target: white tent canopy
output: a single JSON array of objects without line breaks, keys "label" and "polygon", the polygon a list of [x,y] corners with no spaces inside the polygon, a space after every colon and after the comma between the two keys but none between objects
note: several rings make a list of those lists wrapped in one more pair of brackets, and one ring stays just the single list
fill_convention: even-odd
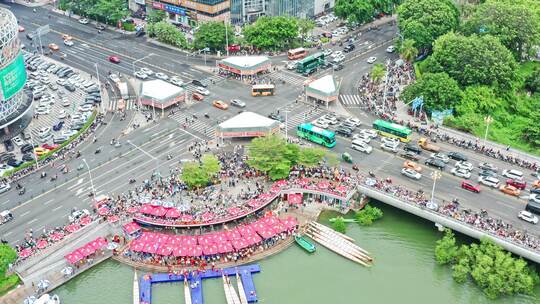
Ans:
[{"label": "white tent canopy", "polygon": [[265,63],[269,62],[269,58],[265,56],[236,56],[232,57],[229,57],[225,59],[221,60],[226,64],[231,65],[238,68],[252,68]]},{"label": "white tent canopy", "polygon": [[141,93],[140,95],[146,98],[160,100],[164,100],[183,94],[184,90],[183,88],[179,87],[167,82],[160,79],[155,79],[157,80],[152,80],[143,82],[141,88]]},{"label": "white tent canopy", "polygon": [[243,112],[219,124],[217,128],[217,135],[220,137],[253,137],[262,136],[277,132],[279,131],[280,122],[252,112]]},{"label": "white tent canopy", "polygon": [[314,81],[310,83],[309,82],[308,88],[319,92],[320,93],[327,95],[332,95],[336,93],[337,89],[337,87],[334,79],[332,75],[327,75]]}]

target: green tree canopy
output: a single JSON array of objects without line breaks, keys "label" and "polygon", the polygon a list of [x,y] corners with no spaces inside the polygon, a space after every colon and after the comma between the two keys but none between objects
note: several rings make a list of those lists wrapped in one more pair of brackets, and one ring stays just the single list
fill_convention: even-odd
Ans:
[{"label": "green tree canopy", "polygon": [[538,123],[540,120],[540,112],[536,111],[531,113],[531,115],[529,119],[530,123],[528,123],[525,127],[523,131],[523,136],[522,134],[523,139],[527,141],[533,146],[539,149],[540,145],[540,126]]},{"label": "green tree canopy", "polygon": [[147,24],[146,30],[149,36],[154,37],[159,41],[170,45],[182,48],[187,46],[187,42],[183,33],[180,31],[173,25],[165,21],[163,21],[153,24]]},{"label": "green tree canopy", "polygon": [[414,98],[422,96],[424,101],[424,108],[430,110],[440,110],[453,109],[456,104],[462,99],[462,93],[456,81],[451,78],[445,73],[426,73],[414,83],[406,87],[401,97],[404,102],[407,103],[413,100]]},{"label": "green tree canopy", "polygon": [[435,248],[435,258],[437,262],[442,265],[451,263],[455,261],[457,255],[458,247],[456,244],[454,233],[449,229],[445,229],[445,234],[443,238],[437,241],[437,244]]},{"label": "green tree canopy", "polygon": [[166,12],[162,10],[154,9],[155,10],[151,10],[149,14],[147,16],[146,20],[148,24],[152,24],[160,22],[165,20],[167,16],[166,17]]},{"label": "green tree canopy", "polygon": [[407,0],[398,7],[398,18],[399,30],[405,39],[411,39],[415,41],[415,46],[421,50],[430,50],[434,41],[443,34],[457,29],[459,22],[459,12],[451,0]]},{"label": "green tree canopy", "polygon": [[182,174],[181,179],[191,188],[198,188],[207,186],[216,176],[217,173],[221,170],[221,166],[218,159],[214,155],[206,154],[201,157],[201,162],[193,161],[184,163],[182,170]]},{"label": "green tree canopy", "polygon": [[284,16],[279,16],[275,17],[260,17],[254,24],[246,26],[243,32],[246,40],[249,44],[258,49],[265,50],[281,50],[286,49],[291,45],[292,41],[298,37],[298,22],[296,18]]},{"label": "green tree canopy", "polygon": [[225,26],[224,22],[217,22],[212,21],[200,24],[199,28],[195,33],[194,37],[195,39],[194,44],[196,49],[202,49],[207,47],[214,51],[217,50],[223,50],[226,48],[227,38],[229,45],[234,44],[235,38],[234,32],[233,28],[229,25]]},{"label": "green tree canopy", "polygon": [[405,39],[402,44],[401,44],[399,49],[401,57],[406,61],[410,63],[411,62],[418,56],[418,50],[415,46],[415,41],[411,39]]},{"label": "green tree canopy", "polygon": [[9,265],[9,264],[14,262],[17,257],[17,253],[16,252],[13,248],[6,244],[0,244],[0,280],[4,278]]},{"label": "green tree canopy", "polygon": [[371,2],[372,1],[358,0],[336,0],[334,7],[334,13],[339,17],[348,21],[362,24],[371,21],[373,18],[375,9]]},{"label": "green tree canopy", "polygon": [[215,155],[209,154],[204,154],[201,159],[201,167],[202,169],[208,177],[208,178],[212,178],[216,176],[216,174],[220,172],[221,168],[221,165],[218,159]]},{"label": "green tree canopy", "polygon": [[361,210],[357,212],[356,212],[355,216],[357,220],[359,225],[363,226],[367,226],[371,225],[374,221],[379,219],[382,218],[383,214],[382,210],[376,207],[373,207],[368,204]]},{"label": "green tree canopy", "polygon": [[297,24],[298,22],[298,31],[302,38],[305,38],[309,36],[308,34],[315,28],[315,23],[313,20],[309,19],[305,19],[301,18],[303,19],[298,19]]},{"label": "green tree canopy", "polygon": [[127,2],[123,0],[99,0],[95,6],[95,12],[107,21],[107,23],[116,24],[120,20],[130,15],[130,12],[127,7]]},{"label": "green tree canopy", "polygon": [[373,66],[373,67],[370,74],[371,79],[377,83],[378,83],[382,80],[386,73],[386,69],[384,65],[382,63],[378,63]]},{"label": "green tree canopy", "polygon": [[316,166],[320,163],[324,156],[326,152],[323,150],[319,148],[304,148],[299,151],[298,158],[298,163],[304,166],[308,167],[312,167]]},{"label": "green tree canopy", "polygon": [[346,224],[344,221],[343,217],[340,216],[336,218],[337,219],[333,222],[332,223],[332,228],[336,231],[341,233],[345,233],[346,231]]},{"label": "green tree canopy", "polygon": [[535,93],[539,93],[540,91],[540,68],[536,68],[530,75],[528,75],[525,81],[525,88],[530,92],[534,94]]},{"label": "green tree canopy", "polygon": [[483,114],[491,114],[498,109],[504,105],[504,101],[499,97],[495,93],[492,88],[485,86],[471,86],[466,88],[463,92],[462,98],[460,102],[456,105],[455,109],[458,114],[476,113]]},{"label": "green tree canopy", "polygon": [[445,72],[462,86],[477,85],[485,85],[497,87],[505,90],[511,88],[515,75],[517,65],[510,51],[503,46],[497,38],[487,35],[483,36],[473,35],[467,37],[459,34],[449,33],[438,38],[434,45],[433,54],[429,59],[428,71],[435,72]]},{"label": "green tree canopy", "polygon": [[[505,47],[511,51],[517,60],[528,57],[532,52],[532,48],[540,43],[540,16],[528,7],[520,4],[495,1],[489,1],[478,6],[475,12],[467,20],[462,27],[462,31],[468,35],[476,33],[480,35],[491,35],[497,37]],[[536,2],[536,6],[540,6],[540,2]]]}]

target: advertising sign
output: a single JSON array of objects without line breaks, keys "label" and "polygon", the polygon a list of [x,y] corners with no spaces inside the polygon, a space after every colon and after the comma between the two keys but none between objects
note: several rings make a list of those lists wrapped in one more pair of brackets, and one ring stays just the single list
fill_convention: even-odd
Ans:
[{"label": "advertising sign", "polygon": [[12,63],[0,70],[0,100],[5,100],[10,98],[18,92],[24,87],[27,77],[22,52]]},{"label": "advertising sign", "polygon": [[179,15],[185,16],[186,14],[186,13],[185,9],[181,8],[177,6],[165,4],[165,10],[171,13],[173,13]]}]

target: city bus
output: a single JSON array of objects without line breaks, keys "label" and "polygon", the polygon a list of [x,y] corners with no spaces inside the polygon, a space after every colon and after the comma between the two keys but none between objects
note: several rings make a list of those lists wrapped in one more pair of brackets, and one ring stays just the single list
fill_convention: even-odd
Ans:
[{"label": "city bus", "polygon": [[274,95],[275,90],[275,86],[272,84],[257,84],[252,86],[252,96],[267,96]]},{"label": "city bus", "polygon": [[316,143],[324,146],[330,148],[334,147],[336,144],[335,133],[315,126],[310,123],[301,123],[297,128],[297,133],[298,137],[303,138]]},{"label": "city bus", "polygon": [[292,49],[288,51],[288,59],[290,60],[294,60],[303,58],[307,56],[308,52],[306,49],[302,48],[295,48],[297,49]]},{"label": "city bus", "polygon": [[298,62],[296,68],[297,72],[303,74],[311,74],[311,72],[315,70],[321,65],[324,63],[324,54],[320,52],[319,52],[305,58]]},{"label": "city bus", "polygon": [[380,119],[373,122],[373,128],[378,131],[380,135],[388,137],[396,138],[403,142],[408,142],[411,140],[411,136],[412,130],[404,126],[398,124],[385,121]]}]

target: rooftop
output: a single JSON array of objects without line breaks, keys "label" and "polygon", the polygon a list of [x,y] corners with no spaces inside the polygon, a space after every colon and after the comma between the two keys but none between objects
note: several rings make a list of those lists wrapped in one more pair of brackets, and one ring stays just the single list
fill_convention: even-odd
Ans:
[{"label": "rooftop", "polygon": [[223,63],[233,65],[237,67],[244,68],[248,68],[257,66],[264,63],[269,62],[269,61],[268,57],[264,56],[235,56],[233,57],[229,57],[225,59],[222,60]]},{"label": "rooftop", "polygon": [[336,83],[332,75],[326,75],[310,83],[309,82],[308,88],[318,91],[324,94],[330,95],[336,93],[337,89]]},{"label": "rooftop", "polygon": [[183,88],[174,85],[159,79],[155,79],[157,80],[152,80],[143,82],[141,88],[141,95],[145,97],[150,99],[163,100],[169,98],[173,96],[178,96],[179,94],[183,94],[184,90]]},{"label": "rooftop", "polygon": [[243,112],[227,120],[220,124],[219,123],[219,128],[224,129],[247,128],[259,128],[272,127],[277,124],[279,124],[279,122],[275,120],[269,118],[252,112]]}]

